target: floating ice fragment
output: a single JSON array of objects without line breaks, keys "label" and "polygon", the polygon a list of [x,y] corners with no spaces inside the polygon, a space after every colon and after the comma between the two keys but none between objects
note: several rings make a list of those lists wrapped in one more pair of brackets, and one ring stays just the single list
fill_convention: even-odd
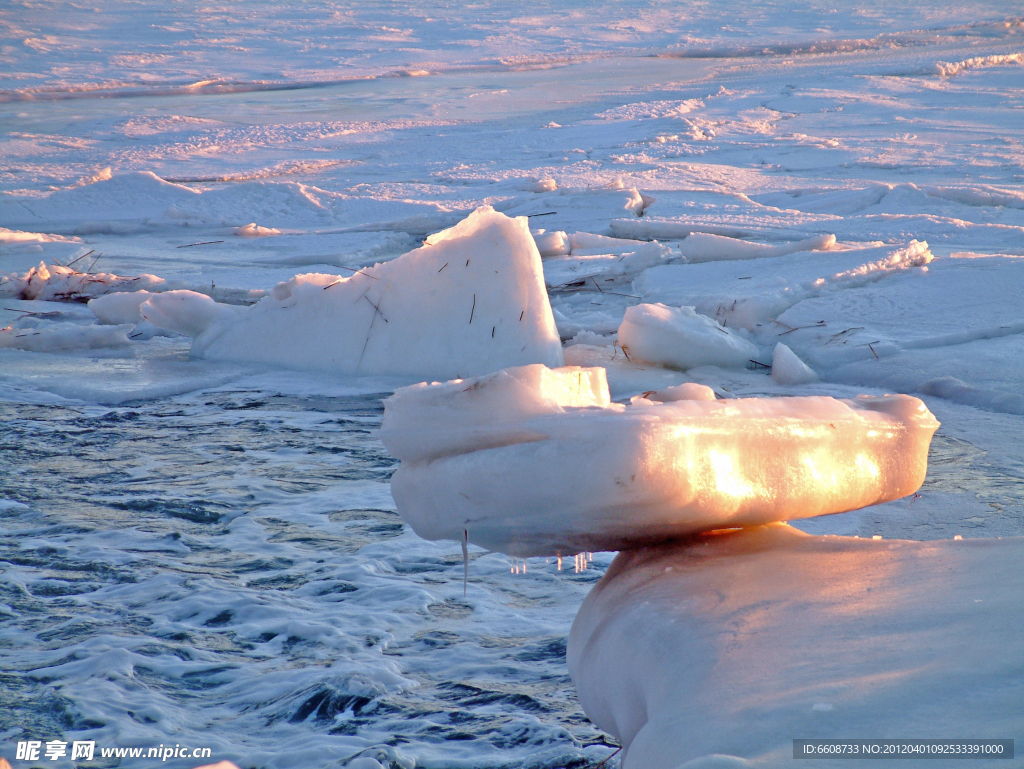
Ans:
[{"label": "floating ice fragment", "polygon": [[668,387],[661,390],[644,393],[643,397],[650,401],[663,403],[684,400],[711,401],[716,400],[716,395],[711,387],[691,382],[687,382],[679,385]]},{"label": "floating ice fragment", "polygon": [[574,255],[619,254],[634,252],[639,248],[647,245],[647,241],[611,237],[585,232],[575,232],[570,237],[571,248]]},{"label": "floating ice fragment", "polygon": [[36,232],[30,232],[14,230],[0,227],[0,244],[29,243],[68,242],[80,242],[80,239],[76,237],[66,237]]},{"label": "floating ice fragment", "polygon": [[744,367],[759,355],[759,349],[752,343],[707,317],[696,313],[692,307],[671,308],[662,304],[641,304],[628,308],[618,331],[619,344],[631,359],[683,369],[707,365],[726,367]]},{"label": "floating ice fragment", "polygon": [[237,321],[244,309],[216,302],[209,296],[188,290],[176,290],[152,295],[139,305],[140,316],[159,328],[196,338],[208,330],[225,328]]},{"label": "floating ice fragment", "polygon": [[901,395],[843,400],[821,397],[675,401],[628,406],[609,402],[603,370],[571,367],[548,371],[542,365],[510,369],[480,378],[402,388],[386,400],[381,440],[402,463],[392,479],[392,492],[401,515],[423,538],[461,540],[467,531],[471,543],[519,557],[621,549],[704,530],[802,518],[850,510],[906,496],[918,489],[925,476],[929,440],[939,424],[919,399]]},{"label": "floating ice fragment", "polygon": [[231,308],[192,292],[170,292],[152,297],[140,307],[143,316],[156,326],[193,336],[193,354],[212,359],[262,363],[347,373],[404,375],[443,378],[482,374],[512,365],[540,363],[558,367],[564,358],[544,284],[540,257],[525,218],[511,219],[484,206],[452,228],[428,237],[424,246],[388,262],[357,270],[349,275],[306,274],[277,285],[271,294],[250,308]]},{"label": "floating ice fragment", "polygon": [[263,237],[281,235],[281,230],[271,227],[263,227],[253,222],[240,227],[235,228],[234,233],[236,236],[247,237]]},{"label": "floating ice fragment", "polygon": [[[601,284],[626,282],[648,269],[663,264],[674,253],[669,248],[655,241],[639,243],[624,252],[608,253],[608,248],[573,250],[573,255],[546,259],[544,263],[545,280],[548,286],[559,288],[572,288],[578,286],[586,290],[601,291]],[[627,244],[631,241],[619,241]]]},{"label": "floating ice fragment", "polygon": [[124,346],[129,344],[128,334],[132,329],[132,325],[116,325],[110,326],[82,325],[75,323],[55,323],[35,328],[17,328],[10,326],[0,329],[0,348],[7,347],[38,352],[49,352]]},{"label": "floating ice fragment", "polygon": [[803,251],[827,251],[835,245],[836,239],[834,235],[822,235],[787,244],[774,246],[706,233],[694,232],[688,236],[680,246],[681,252],[690,263],[713,261],[740,260],[780,256]]},{"label": "floating ice fragment", "polygon": [[571,250],[571,246],[569,238],[565,232],[561,231],[548,231],[544,229],[534,229],[532,233],[539,252],[542,258],[565,255],[569,254]]},{"label": "floating ice fragment", "polygon": [[142,319],[139,309],[141,304],[154,294],[144,290],[131,292],[118,292],[97,297],[89,300],[88,306],[98,318],[101,323],[110,325],[121,324],[138,324]]},{"label": "floating ice fragment", "polygon": [[785,344],[777,343],[773,351],[771,376],[774,382],[781,385],[795,385],[811,383],[818,380],[817,374],[810,368]]},{"label": "floating ice fragment", "polygon": [[83,271],[79,271],[72,263],[68,265],[48,265],[43,262],[21,275],[7,276],[7,280],[0,282],[0,295],[26,300],[87,302],[91,298],[114,292],[132,291],[163,288],[164,280],[154,275],[146,274],[128,277],[105,273],[93,273],[88,270],[85,262],[90,258],[90,252],[80,257]]}]

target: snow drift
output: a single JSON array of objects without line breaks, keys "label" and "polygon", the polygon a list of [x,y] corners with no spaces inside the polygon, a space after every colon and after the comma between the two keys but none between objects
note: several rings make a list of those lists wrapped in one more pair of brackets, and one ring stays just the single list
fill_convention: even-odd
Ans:
[{"label": "snow drift", "polygon": [[622,742],[622,769],[674,769],[684,765],[754,767],[791,765],[793,738],[847,738],[851,736],[941,738],[964,734],[977,738],[1021,738],[1019,691],[1024,684],[1024,642],[1019,631],[1024,585],[1024,539],[916,542],[809,536],[781,523],[744,531],[701,536],[685,543],[620,553],[582,606],[568,639],[568,665],[584,710],[594,723]]},{"label": "snow drift", "polygon": [[919,399],[901,395],[840,400],[824,397],[719,400],[661,399],[654,395],[633,406],[610,403],[603,369],[564,368],[548,372],[540,365],[514,368],[480,378],[400,388],[386,402],[381,441],[402,463],[392,479],[392,492],[401,516],[425,539],[467,539],[483,547],[521,557],[621,549],[710,529],[801,518],[846,511],[906,496],[918,489],[926,474],[928,445],[938,423]]},{"label": "snow drift", "polygon": [[446,378],[481,374],[514,365],[537,363],[558,366],[562,364],[562,350],[544,284],[541,260],[525,218],[512,219],[483,206],[456,226],[427,238],[425,245],[392,261],[355,271],[350,275],[305,274],[277,285],[271,294],[250,308],[228,307],[195,292],[173,291],[151,296],[140,308],[142,317],[159,327],[193,337],[192,353],[211,359],[264,363],[344,373],[405,375]]}]

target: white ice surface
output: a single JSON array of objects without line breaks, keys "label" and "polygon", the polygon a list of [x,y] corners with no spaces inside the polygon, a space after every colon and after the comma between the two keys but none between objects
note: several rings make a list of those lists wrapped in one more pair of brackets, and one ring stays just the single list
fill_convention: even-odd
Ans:
[{"label": "white ice surface", "polygon": [[[706,763],[699,766],[778,767],[792,764],[793,738],[907,738],[948,738],[953,734],[1019,740],[1024,737],[1019,704],[1024,648],[1019,630],[1024,587],[1019,561],[1024,553],[1024,538],[923,542],[809,536],[783,524],[702,537],[684,543],[621,553],[583,604],[569,637],[568,664],[587,716],[622,742],[622,769],[674,769],[710,755],[734,756],[733,763]],[[861,761],[820,759],[814,766],[863,765]],[[931,759],[900,762],[923,768],[935,763]]]}]

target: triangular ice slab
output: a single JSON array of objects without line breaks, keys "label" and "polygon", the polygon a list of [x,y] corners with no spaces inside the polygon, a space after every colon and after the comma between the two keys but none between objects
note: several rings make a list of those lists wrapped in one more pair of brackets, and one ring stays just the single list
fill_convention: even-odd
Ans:
[{"label": "triangular ice slab", "polygon": [[533,363],[561,366],[562,351],[543,280],[541,261],[525,218],[512,219],[483,206],[456,226],[428,238],[425,245],[390,262],[367,267],[346,276],[315,274],[300,275],[276,286],[272,293],[250,308],[229,308],[195,292],[175,291],[154,295],[140,307],[141,315],[156,326],[194,336],[193,353],[210,359],[262,363],[351,374],[406,375],[439,378],[477,375],[511,366]]}]

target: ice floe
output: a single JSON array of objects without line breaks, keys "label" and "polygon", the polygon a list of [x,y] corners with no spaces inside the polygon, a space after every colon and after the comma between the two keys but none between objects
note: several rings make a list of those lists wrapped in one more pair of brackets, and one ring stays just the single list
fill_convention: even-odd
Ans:
[{"label": "ice floe", "polygon": [[855,735],[946,738],[955,733],[994,738],[1020,734],[1018,691],[1024,683],[1019,662],[1024,650],[1018,629],[1024,582],[1019,563],[1024,554],[1024,539],[920,542],[809,536],[781,523],[764,527],[698,537],[686,542],[620,553],[577,614],[568,642],[569,669],[587,715],[624,746],[623,769],[675,769],[682,766],[778,767],[793,761],[793,737],[843,739]]},{"label": "ice floe", "polygon": [[912,494],[924,480],[929,442],[939,424],[919,399],[900,395],[842,400],[820,397],[711,400],[645,398],[645,403],[626,406],[609,402],[604,371],[569,367],[550,372],[535,366],[510,369],[487,377],[403,388],[386,400],[381,440],[401,462],[391,484],[400,515],[425,539],[468,540],[483,547],[521,557],[621,549],[704,530],[810,517],[855,509]]}]

